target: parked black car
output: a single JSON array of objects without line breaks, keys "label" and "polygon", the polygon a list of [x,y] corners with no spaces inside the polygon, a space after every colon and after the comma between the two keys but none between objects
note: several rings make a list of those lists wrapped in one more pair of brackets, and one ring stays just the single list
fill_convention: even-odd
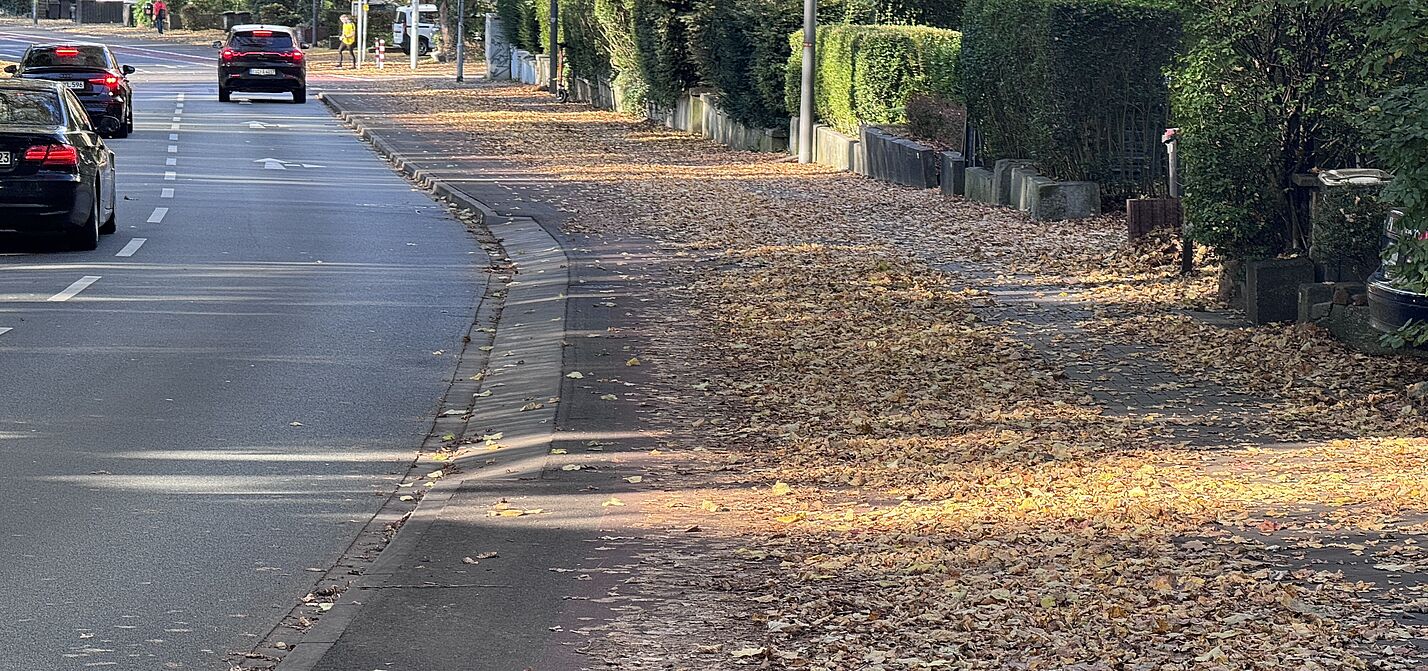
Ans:
[{"label": "parked black car", "polygon": [[101,234],[114,232],[116,224],[115,157],[99,136],[77,97],[59,81],[13,79],[0,81],[0,232],[60,234],[77,249],[96,249]]},{"label": "parked black car", "polygon": [[303,50],[311,46],[302,43],[296,30],[285,26],[254,24],[236,26],[230,30],[226,41],[213,42],[213,46],[220,49],[218,73],[218,98],[220,102],[229,102],[232,92],[291,93],[294,103],[304,103],[306,98],[306,58]]},{"label": "parked black car", "polygon": [[127,137],[133,130],[132,88],[127,76],[136,70],[131,66],[121,65],[108,47],[101,44],[75,44],[57,45],[31,45],[18,65],[6,66],[5,71],[24,79],[44,79],[59,82],[75,94],[98,129],[107,136],[120,138]]}]

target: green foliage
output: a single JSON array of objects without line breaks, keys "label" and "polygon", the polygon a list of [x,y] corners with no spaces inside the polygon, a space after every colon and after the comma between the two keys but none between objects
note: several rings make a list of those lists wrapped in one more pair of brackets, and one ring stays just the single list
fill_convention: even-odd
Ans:
[{"label": "green foliage", "polygon": [[532,0],[495,0],[495,8],[510,41],[515,47],[534,53],[543,53],[544,40],[540,36],[542,31],[537,16],[536,2]]},{"label": "green foliage", "polygon": [[848,0],[841,9],[840,22],[858,24],[918,25],[952,29],[959,29],[964,7],[964,0]]},{"label": "green foliage", "polygon": [[1367,114],[1368,131],[1373,139],[1372,150],[1396,176],[1383,195],[1404,212],[1399,225],[1405,232],[1384,254],[1390,281],[1399,288],[1428,294],[1428,242],[1423,239],[1428,229],[1428,160],[1428,91],[1422,86],[1428,74],[1428,10],[1422,3],[1396,0],[1361,0],[1363,11],[1373,13],[1375,19],[1365,30],[1367,36],[1362,46],[1361,77],[1378,82],[1384,89]]},{"label": "green foliage", "polygon": [[1428,345],[1428,322],[1410,320],[1397,330],[1381,335],[1379,342],[1382,346],[1393,349],[1419,348]]},{"label": "green foliage", "polygon": [[[958,53],[963,38],[960,33],[943,29],[909,26],[842,25],[821,27],[818,31],[815,52],[815,110],[817,118],[845,133],[856,135],[861,124],[904,123],[909,98],[920,95],[947,100],[959,100]],[[802,60],[802,31],[789,38],[793,50],[786,71],[786,97],[789,110],[798,110]]]},{"label": "green foliage", "polygon": [[700,81],[716,88],[720,97],[720,107],[735,120],[755,126],[772,126],[784,124],[789,115],[784,98],[785,65],[790,55],[786,37],[801,21],[801,4],[794,0],[698,0],[690,17],[691,52]]},{"label": "green foliage", "polygon": [[596,17],[596,0],[561,0],[560,17],[562,40],[565,45],[567,63],[571,71],[584,77],[598,80],[608,78],[611,73],[610,55],[606,44],[602,38],[601,28]]},{"label": "green foliage", "polygon": [[1377,14],[1344,0],[1190,0],[1187,15],[1190,43],[1176,73],[1174,91],[1175,116],[1182,129],[1183,178],[1187,218],[1193,236],[1232,259],[1262,258],[1309,244],[1308,194],[1293,185],[1293,175],[1320,169],[1353,167],[1369,147],[1362,123],[1369,97],[1382,87],[1382,79],[1361,76],[1369,37],[1365,32]]},{"label": "green foliage", "polygon": [[969,118],[986,140],[982,155],[992,158],[1031,158],[1050,176],[1064,180],[1098,181],[1108,199],[1117,200],[1154,191],[1166,175],[1159,139],[1169,117],[1169,96],[1164,74],[1174,61],[1182,24],[1178,12],[1159,4],[1134,0],[970,0],[963,16],[964,46],[961,52],[962,80]]},{"label": "green foliage", "polygon": [[272,2],[259,7],[256,12],[255,19],[263,23],[290,26],[297,26],[304,23],[303,17],[287,4],[276,2]]},{"label": "green foliage", "polygon": [[[643,104],[647,97],[648,87],[640,67],[640,58],[636,42],[633,36],[633,0],[595,0],[595,21],[609,57],[613,86],[623,94],[628,102],[635,105]],[[581,75],[590,76],[594,74],[581,71]]]},{"label": "green foliage", "polygon": [[639,68],[647,88],[647,100],[662,108],[672,107],[682,93],[699,82],[690,49],[688,17],[693,8],[690,0],[633,0],[631,15]]}]

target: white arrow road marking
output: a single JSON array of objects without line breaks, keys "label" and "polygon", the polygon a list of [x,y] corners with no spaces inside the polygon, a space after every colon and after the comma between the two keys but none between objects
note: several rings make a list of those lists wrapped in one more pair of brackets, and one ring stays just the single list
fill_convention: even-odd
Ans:
[{"label": "white arrow road marking", "polygon": [[72,298],[102,278],[100,276],[85,276],[76,281],[63,291],[47,299],[47,302],[65,302]]},{"label": "white arrow road marking", "polygon": [[0,335],[3,335],[13,330],[12,327],[0,327]]},{"label": "white arrow road marking", "polygon": [[285,170],[286,168],[283,161],[276,159],[266,158],[264,159],[256,160],[255,163],[262,163],[265,169],[272,170]]},{"label": "white arrow road marking", "polygon": [[121,249],[115,256],[118,257],[132,257],[143,245],[147,239],[145,238],[134,238]]},{"label": "white arrow road marking", "polygon": [[269,124],[259,121],[249,121],[245,125],[251,129],[279,128],[283,127],[277,124]]},{"label": "white arrow road marking", "polygon": [[155,223],[153,224],[161,223],[169,210],[169,208],[164,207],[160,207],[155,209],[148,219],[146,223]]}]

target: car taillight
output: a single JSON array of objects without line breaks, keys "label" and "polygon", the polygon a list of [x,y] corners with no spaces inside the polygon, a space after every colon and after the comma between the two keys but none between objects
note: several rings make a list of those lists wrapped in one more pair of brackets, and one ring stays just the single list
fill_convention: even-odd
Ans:
[{"label": "car taillight", "polygon": [[59,47],[54,50],[55,55],[66,57],[71,57],[79,55],[79,51],[77,48],[65,47]]},{"label": "car taillight", "polygon": [[236,55],[234,51],[230,48],[224,48],[220,53],[221,59],[225,61],[231,61]]},{"label": "car taillight", "polygon": [[24,161],[37,162],[46,167],[76,167],[78,163],[78,154],[76,148],[70,145],[53,144],[49,145],[36,145],[28,148],[23,155]]},{"label": "car taillight", "polygon": [[121,80],[116,76],[111,75],[103,77],[89,79],[90,83],[104,86],[111,90],[117,89]]},{"label": "car taillight", "polygon": [[290,58],[293,62],[301,62],[304,57],[304,53],[301,51],[294,51],[289,54]]}]

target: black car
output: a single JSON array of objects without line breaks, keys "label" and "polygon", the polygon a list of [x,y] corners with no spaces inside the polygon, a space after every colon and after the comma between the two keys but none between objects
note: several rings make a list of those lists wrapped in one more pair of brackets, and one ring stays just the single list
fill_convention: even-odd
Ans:
[{"label": "black car", "polygon": [[291,93],[294,103],[304,103],[306,98],[306,60],[303,50],[310,47],[301,42],[295,29],[277,25],[238,25],[231,29],[225,42],[214,42],[213,47],[221,49],[218,70],[218,98],[220,102],[229,102],[232,92]]},{"label": "black car", "polygon": [[96,249],[101,234],[114,232],[116,225],[115,159],[93,126],[78,98],[59,81],[12,79],[0,81],[0,232],[60,234],[77,249]]},{"label": "black car", "polygon": [[133,130],[132,88],[126,76],[135,72],[133,67],[119,63],[109,48],[101,44],[79,44],[51,45],[32,45],[26,52],[18,65],[7,66],[4,70],[21,79],[44,79],[59,82],[75,94],[99,130],[106,135],[120,138],[127,137]]}]

